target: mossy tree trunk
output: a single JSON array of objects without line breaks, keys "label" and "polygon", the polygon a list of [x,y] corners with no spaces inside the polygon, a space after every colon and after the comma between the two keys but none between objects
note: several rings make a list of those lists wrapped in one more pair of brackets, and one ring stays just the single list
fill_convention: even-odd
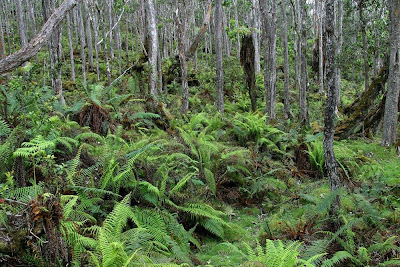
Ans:
[{"label": "mossy tree trunk", "polygon": [[[337,107],[337,98],[338,88],[336,88],[336,73],[335,62],[336,50],[335,46],[336,42],[334,22],[335,18],[334,0],[328,0],[326,3],[326,74],[326,84],[327,98],[324,117],[325,128],[324,131],[324,139],[323,143],[325,160],[325,166],[330,184],[330,188],[332,192],[338,190],[340,186],[340,181],[338,173],[338,164],[335,156],[333,143],[335,127],[335,111]],[[340,198],[338,195],[331,206],[330,213],[332,216],[337,217],[337,214],[340,208]],[[333,223],[336,228],[338,223]]]}]

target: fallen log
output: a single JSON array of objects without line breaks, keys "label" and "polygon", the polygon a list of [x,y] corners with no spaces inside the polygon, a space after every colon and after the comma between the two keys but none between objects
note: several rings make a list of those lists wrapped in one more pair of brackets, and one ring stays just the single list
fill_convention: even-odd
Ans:
[{"label": "fallen log", "polygon": [[[376,77],[372,81],[368,89],[361,94],[352,104],[344,108],[343,113],[348,117],[340,122],[339,122],[335,132],[336,139],[346,139],[352,135],[362,132],[365,134],[374,130],[383,118],[384,112],[384,106],[386,99],[385,85],[388,79],[388,58],[387,58],[384,65]],[[376,101],[380,95],[383,95],[382,99],[377,103]]]}]

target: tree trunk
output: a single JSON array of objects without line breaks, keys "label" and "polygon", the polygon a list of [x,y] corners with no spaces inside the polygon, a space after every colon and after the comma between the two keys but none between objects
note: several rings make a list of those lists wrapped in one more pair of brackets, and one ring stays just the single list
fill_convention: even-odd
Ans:
[{"label": "tree trunk", "polygon": [[84,25],[82,13],[82,6],[80,3],[77,7],[77,18],[79,35],[80,43],[80,48],[82,64],[82,70],[83,84],[85,85],[87,84],[86,77],[86,55],[85,48],[86,44],[85,35]]},{"label": "tree trunk", "polygon": [[255,48],[253,43],[254,39],[251,35],[242,37],[242,43],[240,57],[240,61],[243,68],[246,84],[247,88],[248,86],[249,95],[251,102],[252,112],[256,111],[257,107],[256,98],[256,92],[255,61]]},{"label": "tree trunk", "polygon": [[385,107],[382,142],[382,146],[388,146],[397,143],[398,113],[400,86],[400,65],[399,61],[400,55],[400,0],[389,0],[390,24],[390,53],[388,85],[387,97]]},{"label": "tree trunk", "polygon": [[222,40],[223,36],[222,25],[222,16],[223,9],[222,4],[222,0],[216,0],[215,5],[215,18],[214,22],[215,26],[215,41],[216,63],[216,84],[217,82],[216,90],[217,98],[216,96],[217,102],[217,109],[220,113],[224,113],[224,80],[223,61]]},{"label": "tree trunk", "polygon": [[[178,0],[175,0],[176,10],[175,15],[175,19],[177,26],[178,45],[179,47],[179,56],[181,67],[182,90],[182,101],[181,112],[182,114],[186,114],[188,110],[189,106],[189,96],[187,76],[187,64],[185,54],[185,39],[186,33],[185,35],[186,28],[181,21],[179,15],[179,5]],[[184,13],[186,14],[186,9]]]},{"label": "tree trunk", "polygon": [[[51,70],[50,73],[53,91],[58,94],[62,103],[65,104],[65,101],[63,96],[61,74],[62,74],[61,53],[62,52],[61,45],[61,31],[59,26],[57,26],[51,36],[49,42],[49,48],[50,66]],[[44,20],[47,20],[54,11],[55,9],[55,4],[54,0],[42,0]]]},{"label": "tree trunk", "polygon": [[260,18],[260,4],[264,3],[265,2],[261,0],[259,4],[259,0],[251,0],[252,2],[252,28],[253,26],[252,32],[253,40],[255,51],[255,71],[257,74],[261,72],[260,55],[259,32],[259,28],[260,28],[259,24]]},{"label": "tree trunk", "polygon": [[[326,5],[326,74],[327,96],[324,118],[325,125],[323,147],[324,147],[325,165],[326,170],[330,183],[330,188],[331,192],[338,190],[340,186],[340,181],[337,169],[338,165],[335,155],[333,143],[335,126],[334,125],[337,96],[336,80],[335,63],[336,50],[335,45],[336,40],[335,33],[335,26],[334,28],[335,19],[334,0],[327,0]],[[330,213],[331,216],[336,218],[340,208],[340,198],[338,194],[331,206]],[[336,221],[333,226],[337,229],[338,225]]]},{"label": "tree trunk", "polygon": [[[238,10],[237,5],[238,7],[237,1],[239,0],[233,0],[234,8],[235,24],[236,29],[240,28],[239,27],[239,23]],[[240,36],[239,31],[236,36],[237,42],[237,53],[239,59],[240,57],[240,50],[241,52],[240,43]]]},{"label": "tree trunk", "polygon": [[[337,106],[341,106],[341,66],[340,61],[342,52],[343,40],[343,0],[338,0],[337,3],[338,3],[337,16],[337,47],[336,52],[337,56],[339,59],[339,64],[336,64],[336,80],[337,100]],[[337,114],[337,109],[336,112]]]},{"label": "tree trunk", "polygon": [[157,79],[158,76],[157,71],[158,70],[157,65],[158,49],[159,45],[158,42],[158,38],[156,18],[156,13],[154,4],[153,0],[146,0],[146,15],[148,27],[149,40],[150,44],[149,59],[150,70],[149,83],[149,91],[154,99],[156,104],[158,100]]},{"label": "tree trunk", "polygon": [[23,4],[21,0],[16,0],[16,5],[17,17],[19,33],[20,37],[21,47],[24,47],[28,42],[27,32],[26,28],[24,12],[25,14],[25,12]]},{"label": "tree trunk", "polygon": [[71,74],[71,80],[75,82],[76,78],[75,71],[74,57],[73,44],[73,39],[71,29],[71,21],[70,14],[69,11],[66,15],[67,21],[67,29],[69,48],[70,56]]},{"label": "tree trunk", "polygon": [[89,66],[91,67],[95,66],[94,65],[93,44],[92,33],[90,20],[89,9],[86,2],[84,0],[84,4],[85,18],[86,18],[85,23],[86,36],[88,53],[88,58]]},{"label": "tree trunk", "polygon": [[286,5],[286,0],[282,0],[281,4],[282,18],[282,39],[284,50],[284,115],[285,119],[291,118],[292,114],[290,108],[290,93],[289,86],[290,88],[289,69],[289,64],[288,47],[287,26]]},{"label": "tree trunk", "polygon": [[361,31],[363,47],[363,53],[364,73],[364,90],[368,90],[367,89],[369,85],[369,72],[368,53],[368,43],[366,30],[367,24],[366,18],[365,20],[364,15],[364,11],[363,13],[364,5],[364,1],[360,0],[359,5],[359,14],[361,26]]},{"label": "tree trunk", "polygon": [[319,92],[322,94],[324,90],[324,64],[323,37],[323,16],[324,2],[322,1],[319,5],[319,12],[318,35],[318,39],[319,43],[318,48],[318,55],[319,59],[318,62],[319,86]]},{"label": "tree trunk", "polygon": [[307,17],[306,10],[306,4],[304,0],[299,0],[299,14],[300,18],[299,23],[301,25],[300,29],[300,47],[299,51],[300,55],[300,78],[301,76],[299,95],[300,119],[300,123],[304,125],[308,124],[309,120],[308,116],[307,101],[307,74],[308,76],[307,69],[307,59],[306,55],[307,51],[307,34],[306,15]]},{"label": "tree trunk", "polygon": [[263,33],[265,41],[264,54],[264,78],[265,90],[266,108],[266,112],[272,120],[276,119],[276,42],[277,38],[276,31],[277,18],[276,14],[277,10],[277,2],[278,1],[274,0],[267,2],[267,0],[262,0],[260,1],[263,19]]}]

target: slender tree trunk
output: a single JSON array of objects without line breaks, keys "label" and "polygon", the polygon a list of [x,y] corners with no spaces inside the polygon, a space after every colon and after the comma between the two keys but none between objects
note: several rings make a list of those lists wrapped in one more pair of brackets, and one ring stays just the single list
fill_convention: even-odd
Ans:
[{"label": "slender tree trunk", "polygon": [[[58,94],[62,103],[65,104],[65,101],[63,95],[61,76],[62,72],[61,57],[61,32],[59,27],[57,27],[52,34],[49,41],[49,52],[51,73],[51,77],[52,87],[54,92]],[[54,12],[55,8],[55,4],[54,0],[42,0],[44,20],[47,21],[52,13]]]},{"label": "slender tree trunk", "polygon": [[307,75],[308,77],[307,68],[307,59],[306,55],[307,51],[307,34],[306,15],[307,17],[306,10],[306,4],[304,0],[299,0],[299,19],[300,17],[299,24],[301,25],[300,29],[300,47],[299,51],[300,55],[300,70],[301,76],[300,74],[301,79],[300,84],[299,98],[300,116],[300,124],[308,124],[308,120],[307,97]]},{"label": "slender tree trunk", "polygon": [[364,73],[364,91],[368,89],[369,83],[369,72],[368,53],[368,43],[366,30],[367,24],[366,18],[365,20],[363,9],[364,9],[363,5],[364,1],[360,0],[359,5],[359,13],[361,25],[361,33],[363,45],[363,53]]},{"label": "slender tree trunk", "polygon": [[113,0],[108,0],[108,14],[109,32],[109,36],[110,44],[109,42],[110,48],[110,55],[112,61],[114,59],[114,55],[113,40],[114,40],[113,35],[114,35],[113,32]]},{"label": "slender tree trunk", "polygon": [[382,146],[388,146],[397,143],[398,114],[400,86],[400,12],[400,0],[389,0],[390,24],[390,57],[389,68],[388,87],[385,108],[383,127]]},{"label": "slender tree trunk", "polygon": [[149,90],[156,103],[158,101],[157,78],[158,77],[157,70],[158,70],[157,66],[158,49],[159,45],[158,42],[158,38],[156,18],[156,12],[153,0],[146,0],[146,9],[147,7],[146,13],[148,28],[150,46],[149,57],[150,70],[149,85]]},{"label": "slender tree trunk", "polygon": [[289,66],[288,45],[287,26],[286,5],[286,0],[282,0],[281,2],[282,20],[282,39],[284,50],[284,115],[285,119],[291,118],[292,116],[291,110],[290,107],[290,87]]},{"label": "slender tree trunk", "polygon": [[94,32],[95,51],[96,69],[97,76],[97,80],[100,81],[100,77],[99,58],[99,53],[101,48],[99,43],[98,45],[98,43],[100,40],[99,20],[98,15],[98,11],[95,9],[91,9],[93,10],[91,19]]},{"label": "slender tree trunk", "polygon": [[216,89],[217,97],[216,96],[217,102],[217,109],[220,113],[224,113],[224,80],[223,61],[222,40],[223,36],[222,27],[222,16],[223,9],[222,4],[222,0],[216,0],[215,5],[215,18],[214,22],[215,26],[215,41],[216,63],[216,79],[217,85]]},{"label": "slender tree trunk", "polygon": [[3,20],[1,16],[0,17],[0,47],[1,59],[5,58],[6,56],[5,41],[4,37],[3,24]]},{"label": "slender tree trunk", "polygon": [[21,0],[16,0],[16,5],[17,17],[19,33],[20,37],[21,47],[24,47],[28,42],[27,31],[25,22],[25,18],[24,14],[25,12],[23,4]]},{"label": "slender tree trunk", "polygon": [[260,3],[262,6],[265,1],[261,0],[259,4],[259,0],[251,0],[252,2],[252,28],[253,26],[252,32],[253,40],[255,51],[255,70],[257,74],[261,72],[260,55],[260,51],[259,35],[259,31],[260,25],[259,27],[260,15]]},{"label": "slender tree trunk", "polygon": [[324,50],[323,37],[323,16],[324,2],[322,1],[319,5],[319,12],[318,34],[319,44],[318,51],[319,61],[318,59],[319,65],[318,71],[319,75],[319,92],[322,94],[324,90],[324,55],[323,48]]},{"label": "slender tree trunk", "polygon": [[[233,0],[234,8],[235,23],[235,27],[238,28],[239,28],[239,24],[238,7],[237,1],[239,0]],[[237,42],[237,57],[240,58],[240,53],[241,49],[240,44],[240,36],[239,31],[236,36]]]},{"label": "slender tree trunk", "polygon": [[[337,49],[336,53],[338,58],[340,60],[342,52],[343,38],[343,0],[337,0],[338,5],[337,12],[337,35],[336,33],[337,39]],[[336,80],[337,100],[337,106],[341,106],[341,65],[339,60],[339,64],[336,64]]]},{"label": "slender tree trunk", "polygon": [[12,52],[11,40],[12,40],[10,27],[8,15],[7,10],[8,10],[7,1],[0,1],[1,2],[5,5],[2,5],[2,11],[4,15],[4,22],[6,37],[7,40],[8,54],[11,54]]},{"label": "slender tree trunk", "polygon": [[88,52],[88,58],[89,66],[92,68],[94,65],[93,45],[92,34],[91,25],[90,20],[89,9],[86,2],[84,0],[84,4],[85,18],[86,18],[85,23],[86,36]]},{"label": "slender tree trunk", "polygon": [[182,114],[186,114],[188,110],[189,106],[189,96],[187,76],[187,64],[185,54],[185,40],[186,36],[185,31],[186,31],[185,27],[181,21],[179,17],[179,5],[178,0],[175,0],[176,10],[175,15],[175,19],[177,27],[178,33],[177,32],[178,39],[179,53],[179,57],[181,66],[182,92],[182,101],[181,112]]},{"label": "slender tree trunk", "polygon": [[87,84],[86,77],[86,60],[85,45],[86,47],[85,33],[83,20],[82,11],[82,4],[79,4],[77,7],[77,13],[78,27],[80,43],[81,53],[82,66],[82,70],[83,84],[85,85]]},{"label": "slender tree trunk", "polygon": [[240,60],[242,67],[243,67],[246,84],[247,88],[248,86],[249,95],[251,102],[252,111],[255,112],[257,108],[256,97],[256,87],[255,80],[256,82],[255,71],[255,49],[253,44],[254,40],[253,36],[249,35],[242,38],[242,42]]},{"label": "slender tree trunk", "polygon": [[73,47],[73,39],[71,29],[71,23],[70,12],[68,12],[66,16],[67,22],[67,29],[69,48],[70,56],[71,74],[71,80],[75,82],[76,78],[75,71],[74,54]]},{"label": "slender tree trunk", "polygon": [[260,1],[263,19],[263,30],[265,42],[264,53],[264,80],[265,86],[266,112],[272,120],[276,119],[276,43],[277,37],[276,32],[277,18],[276,14],[277,10],[277,1],[275,0],[270,1],[264,0]]},{"label": "slender tree trunk", "polygon": [[[340,185],[340,181],[337,169],[338,164],[335,156],[333,143],[334,137],[335,123],[334,125],[337,96],[336,80],[335,61],[336,51],[335,44],[336,40],[334,22],[335,24],[335,19],[334,0],[327,0],[326,3],[326,72],[327,100],[325,110],[324,121],[325,125],[323,146],[324,148],[325,166],[330,183],[330,187],[331,191],[335,191],[339,189]],[[338,195],[333,203],[332,203],[330,212],[331,216],[337,217],[337,214],[340,208],[340,199]],[[338,228],[337,221],[333,227]]]}]

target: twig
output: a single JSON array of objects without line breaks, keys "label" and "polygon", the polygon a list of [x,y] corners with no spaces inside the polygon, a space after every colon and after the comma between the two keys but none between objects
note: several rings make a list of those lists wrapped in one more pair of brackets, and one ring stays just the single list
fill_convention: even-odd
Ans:
[{"label": "twig", "polygon": [[[119,23],[125,11],[125,9],[124,7],[117,21],[111,29],[106,33],[105,37],[101,39],[96,45],[98,46],[99,45],[104,41],[104,38],[105,38],[109,37],[108,36],[115,28]],[[125,5],[131,0],[125,0],[123,5],[124,5],[125,8]]]},{"label": "twig", "polygon": [[26,206],[28,206],[28,204],[23,202],[18,201],[10,199],[5,199],[3,200],[11,203],[13,203],[18,204]]},{"label": "twig", "polygon": [[132,69],[135,65],[133,65],[127,69],[118,77],[113,81],[110,83],[109,87],[110,87],[118,80],[125,75],[128,71]]},{"label": "twig", "polygon": [[30,230],[31,231],[29,231],[31,235],[32,235],[36,238],[41,242],[45,244],[46,243],[48,243],[48,241],[44,241],[36,235]]}]

